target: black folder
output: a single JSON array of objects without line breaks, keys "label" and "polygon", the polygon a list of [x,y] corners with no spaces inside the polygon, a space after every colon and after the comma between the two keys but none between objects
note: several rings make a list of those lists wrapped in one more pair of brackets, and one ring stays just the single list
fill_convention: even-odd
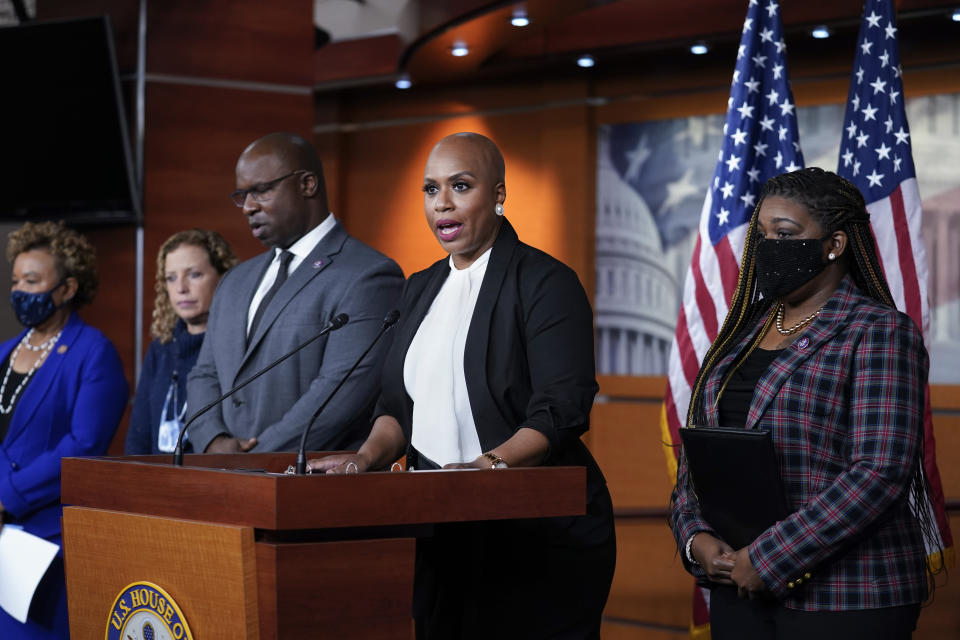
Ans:
[{"label": "black folder", "polygon": [[690,475],[703,517],[720,537],[735,549],[740,549],[750,544],[766,529],[789,514],[781,480],[777,456],[769,432],[764,430],[697,427],[684,427],[680,430]]}]

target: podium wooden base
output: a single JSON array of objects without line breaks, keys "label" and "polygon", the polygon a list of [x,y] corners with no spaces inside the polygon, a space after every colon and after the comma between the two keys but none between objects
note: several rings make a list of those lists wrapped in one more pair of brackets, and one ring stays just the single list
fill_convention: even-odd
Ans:
[{"label": "podium wooden base", "polygon": [[195,638],[252,638],[259,632],[257,597],[257,573],[254,555],[254,533],[252,528],[196,522],[75,507],[64,508],[63,520],[71,639],[104,638],[113,602],[127,585],[144,580],[160,585],[182,606],[190,603],[189,623]]},{"label": "podium wooden base", "polygon": [[195,640],[318,638],[391,640],[412,638],[411,617],[416,537],[430,535],[433,523],[459,521],[583,514],[585,509],[585,470],[578,467],[484,471],[374,473],[345,476],[288,476],[281,473],[295,459],[293,454],[239,454],[235,456],[188,455],[184,468],[169,467],[167,456],[63,459],[62,485],[64,507],[63,532],[72,640],[103,640],[116,598],[132,583],[150,582],[165,590],[181,609]]}]

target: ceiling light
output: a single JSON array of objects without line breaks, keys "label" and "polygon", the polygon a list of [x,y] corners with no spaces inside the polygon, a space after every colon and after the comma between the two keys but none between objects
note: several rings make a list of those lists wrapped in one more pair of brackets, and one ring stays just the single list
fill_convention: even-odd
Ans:
[{"label": "ceiling light", "polygon": [[525,27],[529,25],[530,21],[524,6],[519,6],[514,8],[512,16],[510,21],[513,26],[518,27]]},{"label": "ceiling light", "polygon": [[819,25],[812,30],[811,34],[813,38],[818,39],[825,39],[830,37],[831,33],[826,25]]},{"label": "ceiling light", "polygon": [[690,52],[695,55],[703,55],[708,53],[709,49],[706,43],[701,41],[696,43],[690,47]]},{"label": "ceiling light", "polygon": [[408,73],[405,72],[400,74],[397,78],[395,82],[395,87],[398,89],[404,90],[408,89],[412,86],[412,82]]},{"label": "ceiling light", "polygon": [[951,19],[956,22],[960,22],[960,8],[954,10],[952,14]]},{"label": "ceiling light", "polygon": [[579,57],[576,62],[579,67],[585,68],[589,68],[595,66],[595,60],[593,56],[587,54]]},{"label": "ceiling light", "polygon": [[451,54],[455,57],[463,57],[468,55],[469,51],[468,47],[465,43],[461,41],[456,41],[453,45],[451,49]]}]

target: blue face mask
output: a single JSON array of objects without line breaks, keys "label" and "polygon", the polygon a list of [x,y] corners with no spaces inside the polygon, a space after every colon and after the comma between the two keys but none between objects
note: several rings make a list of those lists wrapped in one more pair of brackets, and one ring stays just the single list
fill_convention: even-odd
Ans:
[{"label": "blue face mask", "polygon": [[46,292],[34,293],[19,291],[12,291],[10,298],[12,307],[19,321],[23,326],[31,328],[39,325],[46,321],[56,310],[68,302],[67,300],[58,305],[53,301],[52,294],[56,289],[63,285],[66,281],[62,281]]}]

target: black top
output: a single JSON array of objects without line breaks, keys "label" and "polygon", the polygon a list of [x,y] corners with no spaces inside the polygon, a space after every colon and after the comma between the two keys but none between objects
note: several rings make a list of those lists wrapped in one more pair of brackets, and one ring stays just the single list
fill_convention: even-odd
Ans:
[{"label": "black top", "polygon": [[[6,385],[0,398],[0,404],[7,406],[11,399],[14,392],[27,375],[26,373],[19,373],[11,368],[9,374]],[[0,443],[4,440],[7,434],[16,406],[23,394],[23,389],[14,401],[10,411],[6,414],[0,413]],[[0,372],[6,373],[7,367],[10,365],[9,356],[0,365]]]},{"label": "black top", "polygon": [[754,392],[761,377],[777,357],[782,353],[783,349],[769,350],[755,348],[746,359],[733,373],[719,399],[719,422],[722,427],[737,428],[745,427]]}]

